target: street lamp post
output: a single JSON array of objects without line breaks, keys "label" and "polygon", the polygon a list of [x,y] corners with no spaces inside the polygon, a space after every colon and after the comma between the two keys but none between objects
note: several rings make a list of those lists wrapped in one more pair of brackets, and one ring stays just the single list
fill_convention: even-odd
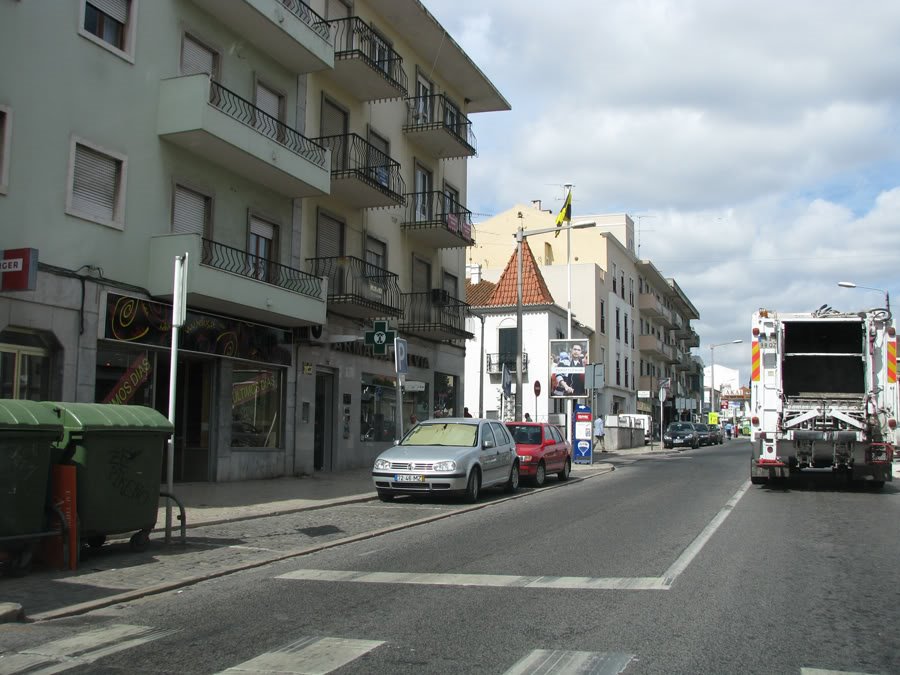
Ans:
[{"label": "street lamp post", "polygon": [[[525,232],[522,223],[523,214],[519,212],[519,226],[515,234],[517,246],[517,308],[516,353],[516,392],[514,412],[516,420],[521,420],[523,412],[522,390],[523,386],[522,358],[523,344],[522,308],[523,298],[523,241],[529,236],[545,234],[567,230],[591,228],[597,226],[595,221],[564,225],[556,227],[544,228]],[[569,327],[568,332],[569,340],[571,337],[571,296],[567,300]],[[569,295],[571,295],[571,286],[569,282]]]},{"label": "street lamp post", "polygon": [[744,341],[741,339],[736,339],[731,341],[713,344],[709,346],[710,350],[710,361],[711,363],[710,368],[711,372],[710,393],[710,412],[713,412],[715,403],[714,399],[715,387],[715,370],[714,350],[716,347],[734,344],[738,344]]},{"label": "street lamp post", "polygon": [[844,288],[857,288],[878,291],[884,293],[886,308],[888,315],[888,322],[891,316],[889,296],[889,292],[884,289],[877,288],[859,285],[853,282],[847,281],[840,281],[837,285]]}]

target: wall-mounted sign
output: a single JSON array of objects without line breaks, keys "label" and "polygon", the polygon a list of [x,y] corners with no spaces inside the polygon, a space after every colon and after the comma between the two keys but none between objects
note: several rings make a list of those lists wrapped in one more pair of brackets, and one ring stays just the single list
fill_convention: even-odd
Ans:
[{"label": "wall-mounted sign", "polygon": [[30,248],[20,248],[18,249],[8,249],[0,251],[0,291],[35,291],[38,265],[38,249]]}]

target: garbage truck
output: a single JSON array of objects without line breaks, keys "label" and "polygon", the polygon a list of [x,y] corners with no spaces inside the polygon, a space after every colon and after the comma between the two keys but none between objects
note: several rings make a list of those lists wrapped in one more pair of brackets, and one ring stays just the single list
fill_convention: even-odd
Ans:
[{"label": "garbage truck", "polygon": [[807,474],[828,474],[844,480],[863,483],[877,490],[891,479],[898,410],[897,349],[896,329],[889,308],[843,313],[824,305],[812,313],[784,313],[761,308],[752,315],[750,432],[751,440],[751,482],[757,484]]}]

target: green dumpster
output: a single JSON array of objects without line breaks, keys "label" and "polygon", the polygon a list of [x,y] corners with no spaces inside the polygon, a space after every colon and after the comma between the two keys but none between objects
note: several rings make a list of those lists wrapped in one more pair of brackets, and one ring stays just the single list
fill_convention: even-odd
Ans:
[{"label": "green dumpster", "polygon": [[58,418],[40,403],[26,400],[1,399],[0,404],[0,539],[9,539],[42,533],[46,528],[47,493],[52,459],[57,457],[52,444],[63,437],[63,427]]},{"label": "green dumpster", "polygon": [[66,433],[58,447],[73,447],[72,463],[76,465],[77,487],[76,498],[80,540],[92,546],[101,546],[108,535],[136,531],[131,538],[132,549],[144,550],[157,519],[162,461],[166,445],[173,428],[168,419],[154,409],[144,406],[89,403],[44,403],[58,412]]}]

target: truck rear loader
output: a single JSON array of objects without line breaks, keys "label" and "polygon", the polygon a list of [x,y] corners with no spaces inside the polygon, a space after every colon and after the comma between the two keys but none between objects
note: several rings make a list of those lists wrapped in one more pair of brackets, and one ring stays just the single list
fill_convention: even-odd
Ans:
[{"label": "truck rear loader", "polygon": [[845,314],[826,307],[810,313],[783,313],[762,309],[752,314],[751,367],[751,482],[758,484],[803,474],[826,473],[880,488],[891,478],[898,410],[897,354],[896,330],[889,310],[877,309]]}]

